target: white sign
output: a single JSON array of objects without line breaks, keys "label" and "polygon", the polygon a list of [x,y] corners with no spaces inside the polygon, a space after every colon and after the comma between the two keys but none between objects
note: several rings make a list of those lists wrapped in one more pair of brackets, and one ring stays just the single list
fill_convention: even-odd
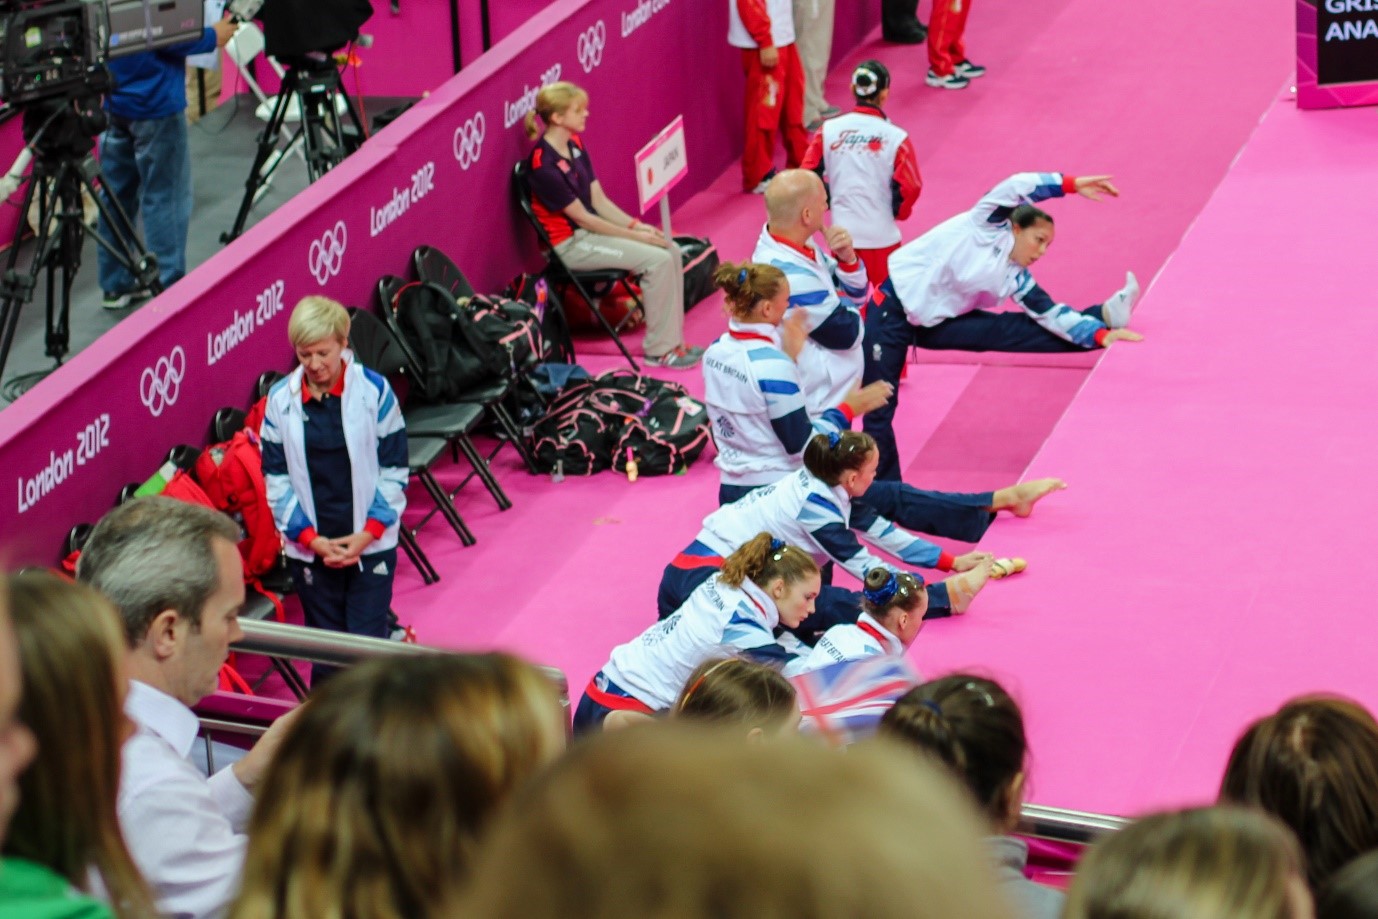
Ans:
[{"label": "white sign", "polygon": [[635,155],[635,160],[638,194],[641,211],[645,213],[688,174],[687,154],[682,116],[679,116],[656,137]]}]

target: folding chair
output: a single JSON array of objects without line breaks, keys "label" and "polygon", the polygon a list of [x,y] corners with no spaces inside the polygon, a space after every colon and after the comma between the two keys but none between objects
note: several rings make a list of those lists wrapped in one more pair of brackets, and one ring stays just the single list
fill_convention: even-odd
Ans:
[{"label": "folding chair", "polygon": [[571,284],[589,305],[594,318],[612,339],[633,369],[639,371],[640,367],[620,337],[621,328],[613,326],[597,307],[598,299],[620,285],[635,303],[635,308],[624,321],[624,325],[638,310],[645,316],[644,304],[631,282],[633,274],[621,269],[572,270],[561,259],[534,210],[527,178],[528,168],[526,161],[522,160],[513,168],[512,181],[514,194],[524,215],[536,234],[546,262],[546,268],[543,273],[550,287],[550,298],[559,305],[562,315],[567,318],[568,313],[559,302],[557,288],[561,284]]}]

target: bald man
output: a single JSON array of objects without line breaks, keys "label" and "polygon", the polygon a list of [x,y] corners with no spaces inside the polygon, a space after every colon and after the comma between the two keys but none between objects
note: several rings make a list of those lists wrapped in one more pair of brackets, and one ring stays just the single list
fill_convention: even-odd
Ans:
[{"label": "bald man", "polygon": [[[809,414],[813,417],[842,402],[859,382],[863,371],[861,306],[869,289],[865,267],[856,256],[850,234],[842,226],[823,226],[828,204],[823,182],[815,172],[792,168],[779,173],[766,187],[765,201],[768,218],[753,253],[753,261],[774,265],[784,272],[790,285],[789,312],[802,311],[809,336],[797,362]],[[821,233],[824,247],[815,245],[815,236]]]}]

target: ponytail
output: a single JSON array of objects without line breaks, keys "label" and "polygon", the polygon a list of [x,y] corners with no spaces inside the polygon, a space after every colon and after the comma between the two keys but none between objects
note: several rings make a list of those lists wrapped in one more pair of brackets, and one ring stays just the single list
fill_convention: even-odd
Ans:
[{"label": "ponytail", "polygon": [[782,578],[787,585],[819,573],[818,565],[811,555],[799,548],[774,539],[769,533],[759,533],[726,558],[718,579],[730,588],[740,588],[745,580],[750,579],[759,586],[764,586],[777,578]]},{"label": "ponytail", "polygon": [[776,266],[761,263],[745,262],[738,264],[728,262],[721,265],[714,274],[714,285],[725,293],[727,309],[732,318],[742,321],[750,320],[759,302],[773,300],[779,293],[786,281],[784,273]]},{"label": "ponytail", "polygon": [[845,431],[839,434],[817,434],[810,439],[804,450],[803,461],[809,472],[829,486],[836,486],[845,471],[861,469],[876,447],[876,443],[870,435],[862,432]]},{"label": "ponytail", "polygon": [[875,567],[867,572],[864,581],[862,607],[865,612],[878,620],[884,621],[893,611],[915,611],[925,598],[924,587],[920,581],[908,572],[895,572],[883,567]]},{"label": "ponytail", "polygon": [[566,111],[574,103],[588,100],[587,92],[575,84],[567,81],[557,81],[541,88],[537,93],[531,110],[525,115],[524,126],[528,139],[535,140],[542,132],[537,122],[537,116],[548,126],[553,115]]},{"label": "ponytail", "polygon": [[1017,803],[1009,796],[1016,777],[1025,769],[1027,744],[1022,715],[1017,704],[999,684],[991,680],[968,674],[956,674],[918,686],[901,697],[881,719],[879,733],[917,748],[949,765],[968,787],[987,817],[1003,823]]}]

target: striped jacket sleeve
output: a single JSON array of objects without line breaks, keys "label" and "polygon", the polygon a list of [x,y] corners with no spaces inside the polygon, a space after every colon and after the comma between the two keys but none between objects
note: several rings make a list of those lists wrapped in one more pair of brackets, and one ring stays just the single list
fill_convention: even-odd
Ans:
[{"label": "striped jacket sleeve", "polygon": [[1034,203],[1054,197],[1060,197],[1074,189],[1075,178],[1057,173],[1019,173],[1008,178],[996,186],[980,200],[970,213],[973,221],[982,226],[1000,225],[1006,222],[1014,208],[1024,203]]},{"label": "striped jacket sleeve", "polygon": [[830,499],[816,493],[811,493],[798,513],[797,518],[824,553],[858,579],[864,581],[866,571],[876,567],[881,567],[898,572],[902,570],[878,559],[861,544],[852,529],[848,527],[840,508]]},{"label": "striped jacket sleeve", "polygon": [[397,398],[385,378],[365,368],[366,379],[379,391],[376,419],[377,453],[379,470],[374,496],[367,514],[368,519],[389,527],[399,520],[406,503],[405,491],[409,475],[409,464],[405,427]]},{"label": "striped jacket sleeve", "polygon": [[828,409],[815,419],[810,419],[794,362],[776,348],[763,346],[747,352],[752,372],[765,401],[772,428],[788,455],[801,454],[813,434],[838,432],[849,428],[852,416],[849,408],[844,405]]},{"label": "striped jacket sleeve", "polygon": [[953,558],[935,544],[902,529],[861,501],[852,501],[851,524],[853,528],[862,532],[867,541],[909,565],[946,570],[950,570]]},{"label": "striped jacket sleeve", "polygon": [[[289,541],[299,541],[304,532],[315,527],[313,522],[307,517],[291,484],[282,437],[287,419],[283,417],[281,405],[283,395],[275,389],[268,398],[264,420],[260,432],[261,447],[266,496],[278,528]],[[288,387],[288,382],[284,379],[277,386]],[[287,397],[290,398],[290,389],[286,389]]]},{"label": "striped jacket sleeve", "polygon": [[1015,289],[1011,296],[1029,316],[1045,329],[1061,338],[1086,348],[1093,348],[1100,344],[1108,329],[1104,323],[1065,304],[1057,302],[1039,286],[1028,269],[1021,269],[1018,275]]},{"label": "striped jacket sleeve", "polygon": [[[862,325],[857,305],[864,299],[866,284],[864,266],[858,261],[860,276],[860,289],[858,293],[855,272],[850,273],[851,287],[844,287],[839,279],[835,287],[821,284],[818,275],[804,267],[784,259],[771,262],[786,274],[790,284],[789,309],[805,309],[810,337],[823,347],[833,350],[850,350],[861,337]],[[839,298],[840,291],[848,300]]]},{"label": "striped jacket sleeve", "polygon": [[723,634],[723,643],[729,646],[739,655],[755,662],[783,668],[797,657],[776,641],[773,632],[757,617],[747,614],[739,608],[728,622]]}]

